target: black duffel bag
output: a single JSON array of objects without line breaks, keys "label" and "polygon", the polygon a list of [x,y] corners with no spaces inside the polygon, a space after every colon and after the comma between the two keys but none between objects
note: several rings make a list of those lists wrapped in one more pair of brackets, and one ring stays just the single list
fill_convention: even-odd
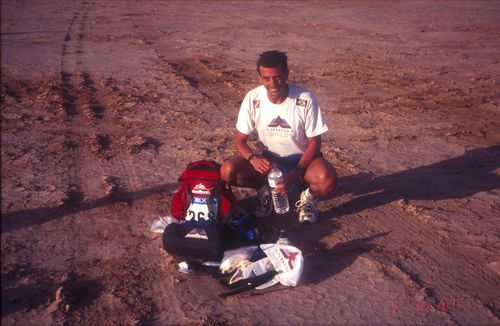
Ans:
[{"label": "black duffel bag", "polygon": [[209,224],[205,225],[187,222],[182,224],[175,223],[169,224],[165,229],[163,235],[163,247],[169,254],[191,258],[197,258],[208,261],[217,261],[221,260],[224,252],[230,242],[234,241],[229,232],[226,232],[226,228],[216,225]]}]

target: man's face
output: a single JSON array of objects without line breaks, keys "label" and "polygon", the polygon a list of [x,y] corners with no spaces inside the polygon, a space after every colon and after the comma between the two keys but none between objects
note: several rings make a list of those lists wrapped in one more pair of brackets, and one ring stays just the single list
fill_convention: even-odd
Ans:
[{"label": "man's face", "polygon": [[273,103],[279,104],[285,100],[288,94],[288,88],[287,84],[288,76],[283,70],[281,65],[274,67],[267,67],[259,66],[259,81],[263,84],[266,89],[269,100]]}]

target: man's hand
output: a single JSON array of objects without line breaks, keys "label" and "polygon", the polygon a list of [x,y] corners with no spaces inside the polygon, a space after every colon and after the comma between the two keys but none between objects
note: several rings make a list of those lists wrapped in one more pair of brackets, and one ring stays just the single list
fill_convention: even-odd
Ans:
[{"label": "man's hand", "polygon": [[287,191],[287,192],[291,190],[295,183],[300,180],[302,174],[301,171],[297,169],[293,169],[288,173],[284,176],[283,181],[276,189],[278,192]]},{"label": "man's hand", "polygon": [[255,170],[262,174],[267,174],[267,173],[270,169],[272,167],[272,163],[267,159],[264,157],[260,155],[253,155],[249,162],[252,165]]}]

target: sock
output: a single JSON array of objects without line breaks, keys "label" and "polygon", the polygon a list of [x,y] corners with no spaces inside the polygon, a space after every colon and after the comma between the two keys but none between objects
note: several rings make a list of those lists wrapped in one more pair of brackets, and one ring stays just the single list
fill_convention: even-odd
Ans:
[{"label": "sock", "polygon": [[314,200],[319,200],[319,196],[318,195],[311,192],[310,188],[308,188],[303,192],[305,192],[306,198]]},{"label": "sock", "polygon": [[306,188],[308,189],[304,190],[304,196],[309,199],[310,198],[314,198],[314,195],[310,192],[310,188]]}]

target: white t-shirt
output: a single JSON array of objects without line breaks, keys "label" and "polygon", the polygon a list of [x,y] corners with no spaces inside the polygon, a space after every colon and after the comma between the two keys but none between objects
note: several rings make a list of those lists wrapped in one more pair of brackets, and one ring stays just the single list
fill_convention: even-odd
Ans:
[{"label": "white t-shirt", "polygon": [[272,152],[282,157],[297,154],[302,154],[306,149],[308,142],[307,137],[314,137],[326,132],[328,129],[322,118],[319,106],[315,97],[309,90],[290,84],[288,84],[289,88],[289,93],[287,99],[283,102],[279,104],[275,104],[269,101],[265,87],[262,85],[249,91],[246,95],[241,105],[236,126],[237,130],[242,133],[248,135],[256,133],[263,144]]}]

